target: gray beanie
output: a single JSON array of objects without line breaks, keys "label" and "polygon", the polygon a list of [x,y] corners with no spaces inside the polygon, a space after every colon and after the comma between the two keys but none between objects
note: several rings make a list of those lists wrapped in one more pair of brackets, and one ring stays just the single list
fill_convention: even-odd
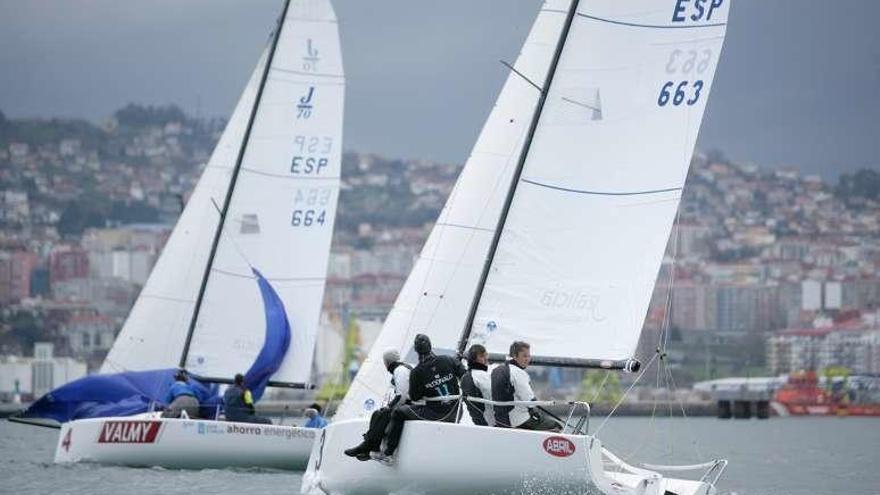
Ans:
[{"label": "gray beanie", "polygon": [[398,351],[394,349],[387,349],[383,354],[383,360],[386,368],[391,365],[391,364],[400,360],[400,355]]}]

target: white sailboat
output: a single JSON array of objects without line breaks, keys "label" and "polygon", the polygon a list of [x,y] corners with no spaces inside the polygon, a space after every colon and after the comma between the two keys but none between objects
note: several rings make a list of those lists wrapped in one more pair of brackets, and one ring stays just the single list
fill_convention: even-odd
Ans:
[{"label": "white sailboat", "polygon": [[[269,386],[303,388],[309,383],[339,191],[341,163],[344,79],[336,16],[329,0],[287,0],[279,22],[247,85],[218,144],[159,259],[102,368],[101,374],[184,368],[204,383],[229,383],[235,374],[261,367]],[[136,416],[79,418],[62,424],[55,462],[87,461],[122,465],[185,468],[263,467],[301,469],[305,466],[316,430],[287,426],[259,425],[199,419],[163,419],[148,413]],[[270,329],[279,341],[269,343]]]},{"label": "white sailboat", "polygon": [[[302,487],[303,493],[482,493],[535,491],[618,494],[714,494],[714,482],[727,462],[719,460],[698,466],[631,466],[604,449],[599,438],[575,424],[560,434],[434,422],[407,422],[393,465],[356,461],[341,452],[359,443],[369,415],[378,406],[389,381],[380,356],[388,347],[409,355],[415,333],[429,334],[438,352],[463,350],[473,343],[483,343],[496,358],[504,355],[513,339],[532,343],[533,364],[637,371],[634,353],[682,191],[725,34],[729,1],[629,0],[546,0],[469,158],[377,340],[331,424],[315,444]],[[693,468],[707,471],[700,480],[666,478],[662,472]]]}]

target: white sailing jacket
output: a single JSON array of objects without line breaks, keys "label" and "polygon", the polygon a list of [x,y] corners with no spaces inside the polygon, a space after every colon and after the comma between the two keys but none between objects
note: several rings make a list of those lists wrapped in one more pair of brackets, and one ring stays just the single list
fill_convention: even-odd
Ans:
[{"label": "white sailing jacket", "polygon": [[[514,401],[530,401],[536,399],[530,384],[530,377],[526,371],[514,364],[509,364],[510,374],[510,382],[514,390]],[[525,406],[517,405],[511,411],[509,415],[511,427],[518,427],[530,418],[529,408]]]}]

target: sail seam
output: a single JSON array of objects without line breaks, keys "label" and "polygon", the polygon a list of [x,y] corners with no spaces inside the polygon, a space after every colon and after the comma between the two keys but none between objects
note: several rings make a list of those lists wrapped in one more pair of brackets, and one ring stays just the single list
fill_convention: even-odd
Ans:
[{"label": "sail seam", "polygon": [[668,192],[682,191],[684,187],[678,187],[652,190],[625,192],[600,191],[584,190],[570,188],[537,182],[529,179],[521,179],[522,182],[550,189],[573,193],[589,195],[616,196],[630,196],[656,194]]},{"label": "sail seam", "polygon": [[323,77],[330,78],[344,78],[344,75],[340,74],[334,74],[318,73],[299,71],[290,69],[276,68],[271,69],[274,71],[291,74],[297,75],[308,76]]},{"label": "sail seam", "polygon": [[[281,278],[268,278],[264,277],[267,281],[274,282],[306,281],[325,281],[327,277],[303,277]],[[222,274],[234,277],[250,279],[255,279],[256,277],[252,275],[247,275],[226,270],[214,267],[216,268],[212,268],[212,272],[216,272]]]},{"label": "sail seam", "polygon": [[174,302],[184,303],[188,304],[195,303],[195,301],[187,299],[156,295],[140,293],[140,297],[147,298],[163,300]]},{"label": "sail seam", "polygon": [[435,225],[442,226],[455,227],[464,229],[481,231],[490,232],[494,232],[494,229],[474,226],[470,226],[462,224],[439,222]]},{"label": "sail seam", "polygon": [[317,177],[295,176],[288,175],[262,171],[246,167],[242,167],[241,171],[245,171],[253,174],[277,178],[303,180],[340,180],[340,176],[328,177]]},{"label": "sail seam", "polygon": [[629,27],[656,29],[687,29],[708,28],[726,26],[726,23],[718,23],[698,25],[680,25],[676,26],[670,25],[658,25],[634,23],[603,18],[582,13],[577,13],[578,16],[588,19],[607,23]]},{"label": "sail seam", "polygon": [[288,23],[293,21],[321,23],[338,24],[338,21],[335,19],[320,19],[304,17],[297,17],[289,16],[291,17],[286,17],[285,22]]}]

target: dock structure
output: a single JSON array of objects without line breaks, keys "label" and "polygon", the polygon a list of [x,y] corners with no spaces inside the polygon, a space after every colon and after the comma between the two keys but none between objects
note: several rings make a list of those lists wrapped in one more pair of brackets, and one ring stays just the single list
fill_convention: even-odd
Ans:
[{"label": "dock structure", "polygon": [[785,383],[785,377],[749,377],[747,378],[727,378],[702,382],[695,384],[695,389],[709,394],[716,405],[716,416],[720,419],[749,419],[753,417],[760,419],[768,419],[771,411],[771,401],[776,390]]}]

